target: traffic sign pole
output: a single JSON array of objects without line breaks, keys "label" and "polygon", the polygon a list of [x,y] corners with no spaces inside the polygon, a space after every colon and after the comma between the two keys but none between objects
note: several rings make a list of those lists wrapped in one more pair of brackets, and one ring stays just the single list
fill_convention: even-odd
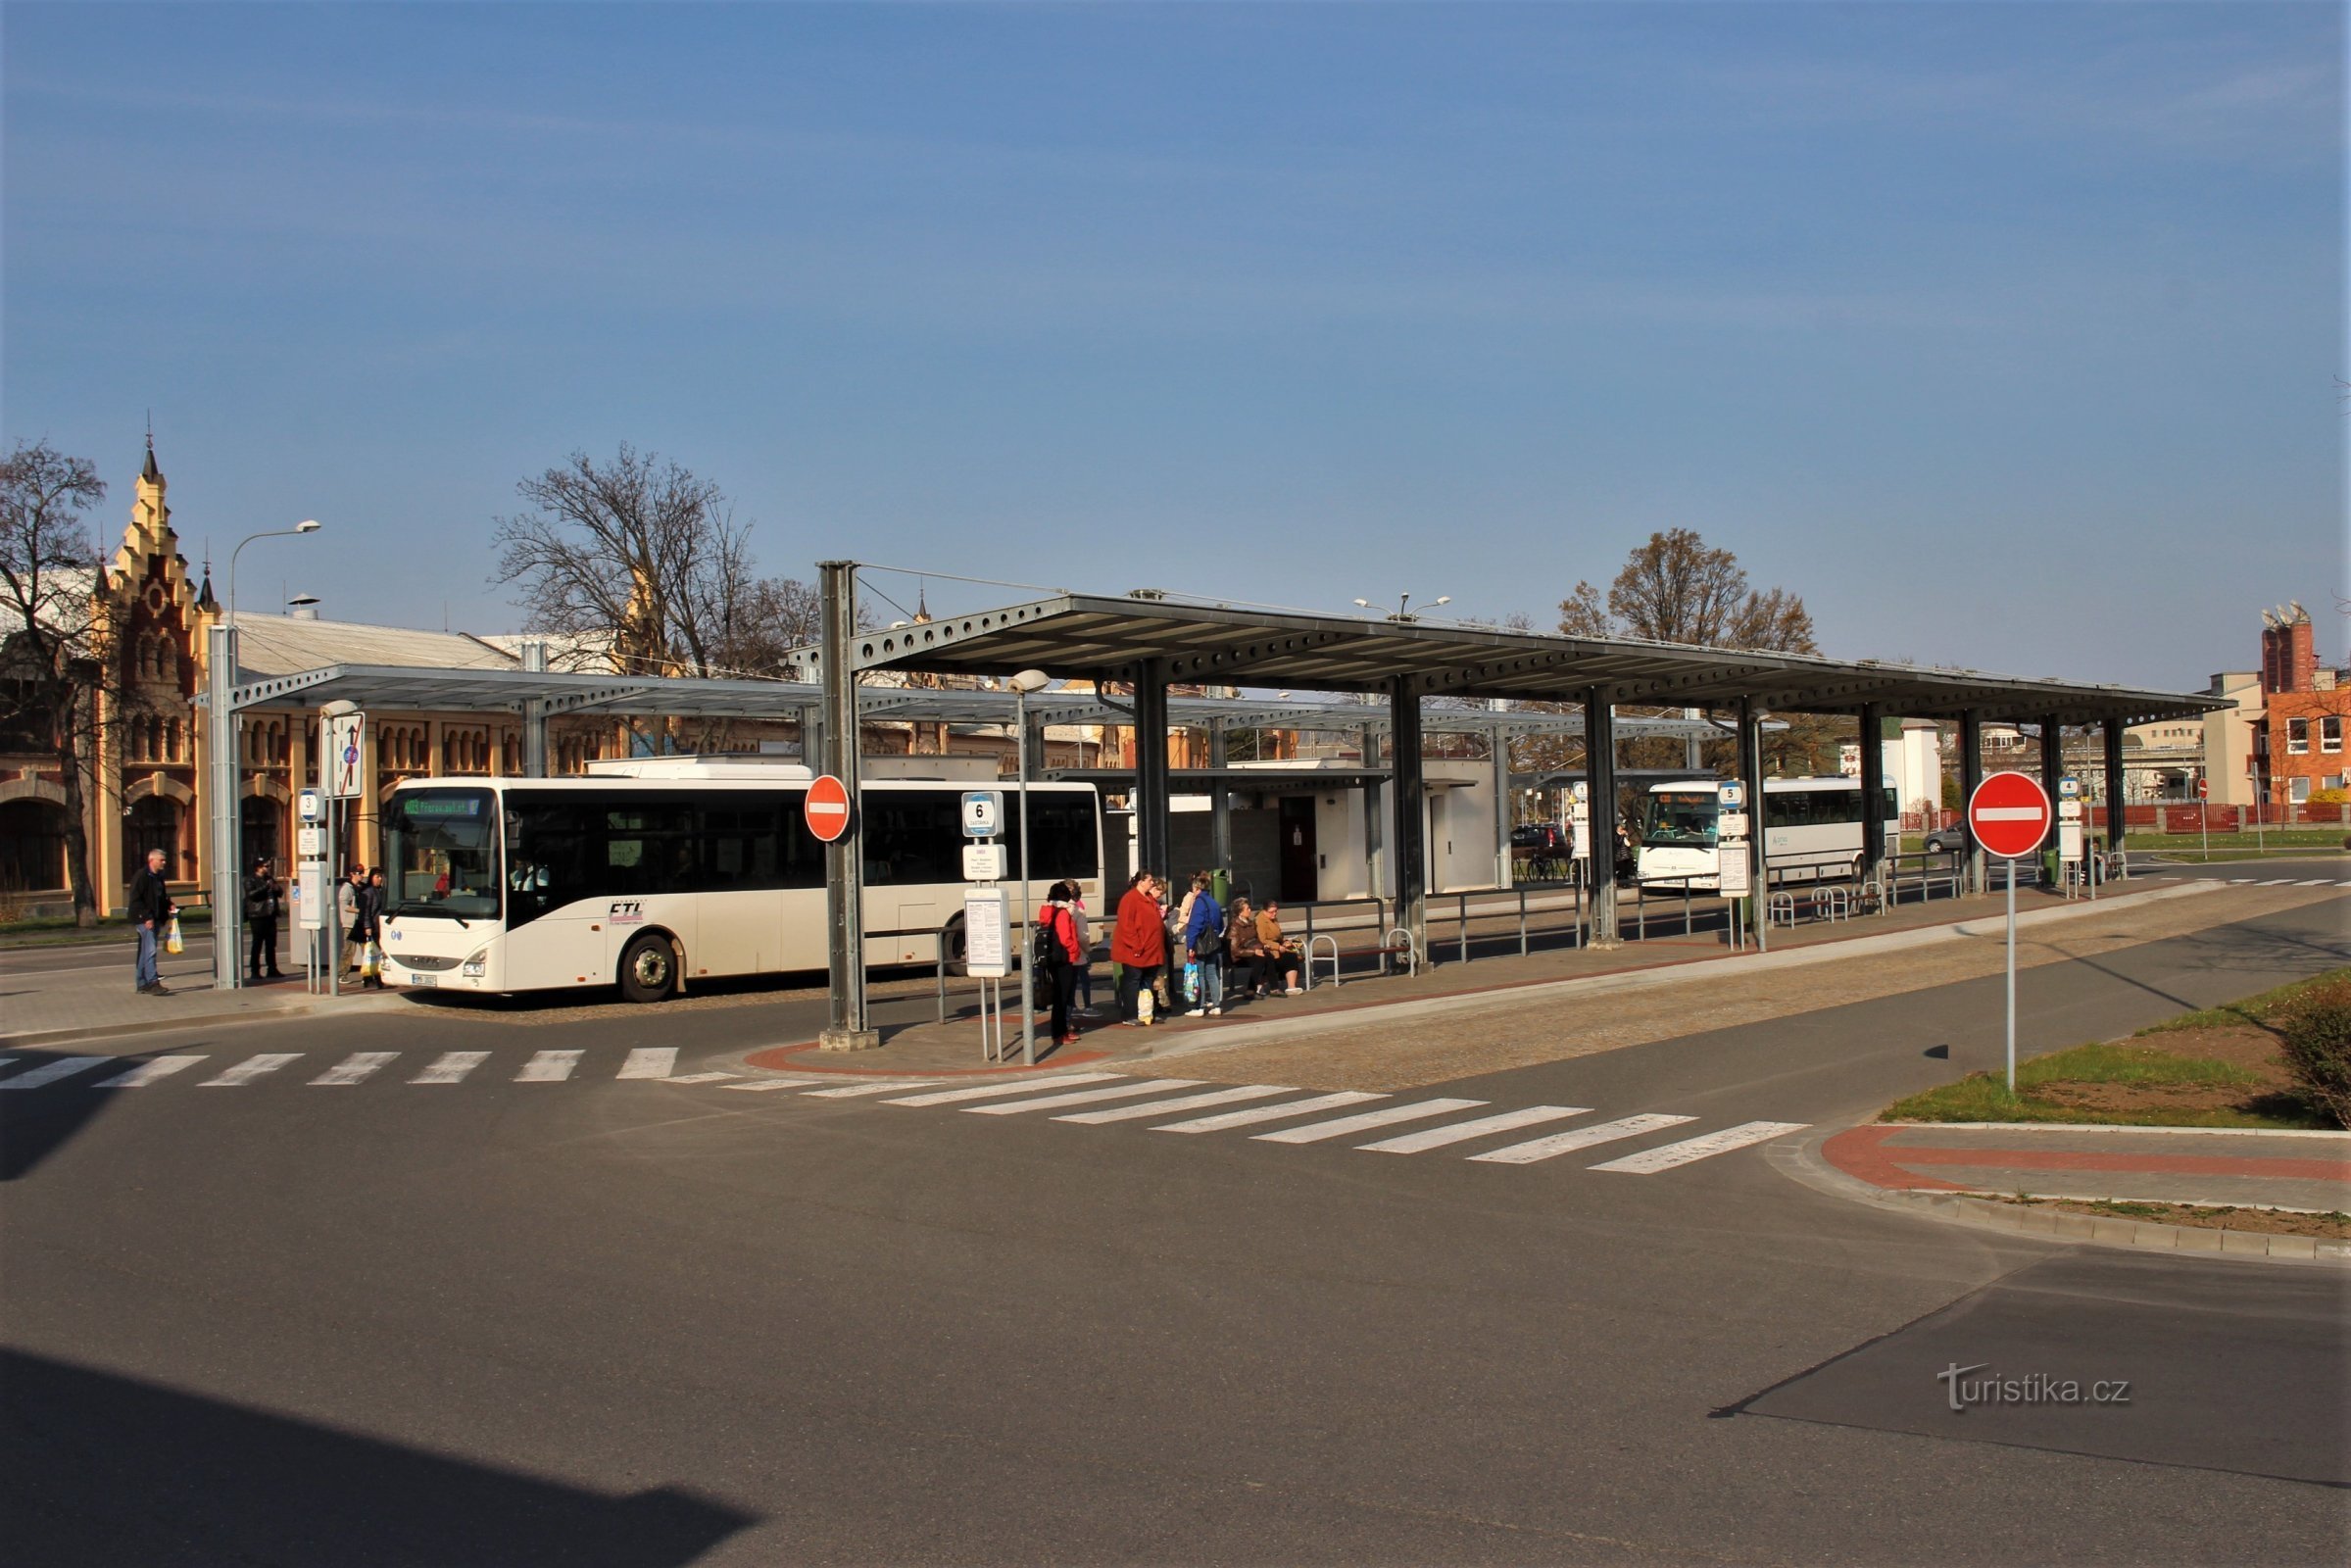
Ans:
[{"label": "traffic sign pole", "polygon": [[2016,1089],[2016,868],[2019,858],[2035,852],[2047,836],[2055,815],[2047,795],[2035,780],[2015,771],[2002,771],[1984,777],[1969,797],[1966,813],[1970,834],[1983,850],[2007,861],[2005,1001],[2006,1026],[2005,1057],[2007,1090],[2012,1099]]}]

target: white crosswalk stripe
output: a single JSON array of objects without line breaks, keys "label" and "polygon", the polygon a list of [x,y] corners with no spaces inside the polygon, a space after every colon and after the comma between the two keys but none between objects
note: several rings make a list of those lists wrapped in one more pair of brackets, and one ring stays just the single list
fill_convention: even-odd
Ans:
[{"label": "white crosswalk stripe", "polygon": [[1147,1117],[1300,1092],[1292,1086],[1250,1085],[1180,1097],[1173,1100],[1138,1105],[1122,1105],[1103,1109],[1057,1116],[1054,1120],[1084,1124],[1100,1124]]},{"label": "white crosswalk stripe", "polygon": [[2230,885],[2244,885],[2252,883],[2255,879],[2247,877],[2229,878]]},{"label": "white crosswalk stripe", "polygon": [[724,1089],[737,1092],[771,1092],[795,1089],[802,1089],[828,1082],[824,1079],[802,1077],[773,1077],[735,1083],[725,1084]]},{"label": "white crosswalk stripe", "polygon": [[1758,1120],[1590,1166],[1592,1170],[1640,1174],[1651,1174],[1802,1130],[1807,1125]]},{"label": "white crosswalk stripe", "polygon": [[630,1051],[616,1077],[623,1080],[651,1079],[665,1080],[672,1076],[678,1052],[676,1048],[637,1048]]},{"label": "white crosswalk stripe", "polygon": [[98,1082],[94,1087],[108,1089],[128,1089],[145,1087],[209,1059],[207,1054],[169,1054],[156,1057],[110,1078]]},{"label": "white crosswalk stripe", "polygon": [[455,1051],[445,1053],[409,1082],[416,1085],[457,1085],[489,1058],[490,1053],[483,1051]]},{"label": "white crosswalk stripe", "polygon": [[739,1076],[733,1073],[724,1071],[707,1071],[699,1073],[666,1078],[661,1081],[678,1085],[694,1085],[721,1082]]},{"label": "white crosswalk stripe", "polygon": [[894,1105],[926,1106],[1036,1092],[1092,1082],[1098,1082],[1120,1078],[1125,1075],[1109,1072],[1064,1074],[1022,1083],[986,1085],[974,1088],[946,1090],[883,1102]]},{"label": "white crosswalk stripe", "polygon": [[1589,1113],[1591,1107],[1539,1105],[1398,1136],[1357,1147],[1362,1151],[1408,1154],[1523,1127]]},{"label": "white crosswalk stripe", "polygon": [[363,1082],[396,1059],[400,1054],[396,1052],[364,1052],[355,1054],[310,1082],[315,1086],[351,1086]]},{"label": "white crosswalk stripe", "polygon": [[1426,1118],[1489,1103],[1481,1100],[1442,1098],[1421,1102],[1396,1104],[1329,1121],[1253,1136],[1254,1140],[1282,1144],[1299,1145],[1346,1137],[1394,1123]]},{"label": "white crosswalk stripe", "polygon": [[1156,1126],[1150,1130],[1187,1134],[1200,1134],[1372,1102],[1388,1098],[1385,1094],[1361,1092],[1337,1092],[1295,1102],[1253,1107]]},{"label": "white crosswalk stripe", "polygon": [[2279,878],[2263,881],[2259,885],[2266,887],[2272,887],[2291,885],[2293,879],[2287,878]]},{"label": "white crosswalk stripe", "polygon": [[514,1081],[519,1083],[561,1082],[568,1079],[576,1069],[584,1052],[577,1049],[552,1049],[537,1052],[516,1075]]},{"label": "white crosswalk stripe", "polygon": [[938,1081],[934,1079],[902,1079],[877,1082],[857,1083],[844,1086],[811,1090],[807,1098],[856,1098],[923,1088]]},{"label": "white crosswalk stripe", "polygon": [[1140,1083],[1115,1085],[1050,1096],[1040,1100],[963,1106],[965,1114],[1006,1115],[1044,1109],[1053,1109],[1197,1086],[1198,1080],[1148,1080]]},{"label": "white crosswalk stripe", "polygon": [[87,1055],[56,1058],[0,1081],[0,1090],[27,1090],[41,1087],[118,1059],[110,1056]]},{"label": "white crosswalk stripe", "polygon": [[2293,885],[2301,887],[2314,887],[2327,885],[2331,879],[2320,878],[2301,881]]},{"label": "white crosswalk stripe", "polygon": [[243,1087],[301,1058],[300,1053],[259,1054],[231,1067],[196,1087]]},{"label": "white crosswalk stripe", "polygon": [[1554,1157],[1585,1148],[1689,1122],[1694,1117],[1652,1113],[1634,1116],[1553,1135],[1469,1156],[1472,1161],[1525,1164]]}]

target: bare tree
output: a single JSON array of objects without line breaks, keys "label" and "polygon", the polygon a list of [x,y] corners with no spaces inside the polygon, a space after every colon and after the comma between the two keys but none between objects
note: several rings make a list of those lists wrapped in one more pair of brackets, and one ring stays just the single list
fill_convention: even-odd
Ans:
[{"label": "bare tree", "polygon": [[44,441],[19,445],[0,466],[0,732],[30,752],[55,760],[64,796],[66,869],[77,925],[94,924],[97,906],[90,875],[85,802],[96,787],[102,726],[122,711],[122,703],[102,701],[107,691],[122,696],[111,626],[97,612],[95,549],[84,514],[104,499],[107,489],[90,461],[62,455]]},{"label": "bare tree", "polygon": [[[605,657],[623,671],[704,677],[775,674],[786,649],[814,640],[816,590],[793,578],[757,576],[749,549],[752,524],[737,521],[721,488],[676,463],[623,444],[609,464],[575,451],[564,464],[516,484],[528,511],[497,519],[492,539],[501,552],[493,582],[514,585],[530,628],[573,640],[572,662]],[[706,747],[719,738],[713,729],[699,740]]]}]

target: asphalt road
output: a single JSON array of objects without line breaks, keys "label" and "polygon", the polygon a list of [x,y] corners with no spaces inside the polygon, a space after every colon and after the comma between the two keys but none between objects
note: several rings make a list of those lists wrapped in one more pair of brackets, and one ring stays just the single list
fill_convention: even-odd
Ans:
[{"label": "asphalt road", "polygon": [[[47,1563],[1504,1562],[2341,1562],[2348,1536],[2342,1275],[2277,1265],[2205,1263],[1995,1237],[1847,1203],[1787,1180],[1756,1147],[1643,1176],[1587,1168],[1613,1150],[1521,1165],[1316,1143],[1152,1133],[1152,1118],[1095,1123],[616,1078],[628,1049],[677,1049],[679,1074],[806,1035],[817,1003],[673,1013],[386,1015],[136,1040],[137,1055],[300,1059],[218,1093],[192,1069],[132,1093],[86,1088],[110,1066],[2,1101],[0,1479],[12,1561]],[[1760,1119],[1826,1126],[1999,1054],[1997,978],[1441,1086],[1431,1096],[1690,1117],[1698,1130]],[[2343,900],[2020,977],[2029,1048],[2070,1045],[2351,960]],[[1979,1363],[2005,1377],[2129,1383],[2129,1402],[1949,1409],[1944,1367]],[[358,1051],[401,1052],[397,1067],[338,1088],[311,1080]],[[461,1082],[417,1087],[412,1069],[452,1049],[490,1054]],[[525,1058],[578,1050],[571,1077],[516,1083]]]}]

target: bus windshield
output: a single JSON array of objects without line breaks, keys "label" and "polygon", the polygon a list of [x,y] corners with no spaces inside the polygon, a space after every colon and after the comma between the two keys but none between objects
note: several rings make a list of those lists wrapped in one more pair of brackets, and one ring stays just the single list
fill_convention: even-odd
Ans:
[{"label": "bus windshield", "polygon": [[1647,797],[1642,822],[1642,845],[1649,846],[1712,847],[1717,843],[1717,793],[1710,789],[1656,792]]},{"label": "bus windshield", "polygon": [[395,916],[440,916],[462,920],[497,918],[500,906],[498,806],[494,793],[483,789],[434,788],[398,792],[386,806],[384,815],[386,913]]}]

